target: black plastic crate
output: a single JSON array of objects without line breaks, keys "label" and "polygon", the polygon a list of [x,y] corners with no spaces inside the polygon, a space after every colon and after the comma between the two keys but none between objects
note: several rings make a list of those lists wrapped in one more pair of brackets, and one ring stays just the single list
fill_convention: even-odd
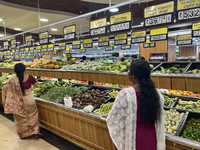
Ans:
[{"label": "black plastic crate", "polygon": [[163,64],[159,62],[149,62],[150,65],[153,65],[154,68],[150,71],[152,71],[161,65]]},{"label": "black plastic crate", "polygon": [[46,83],[50,81],[50,80],[38,79],[35,81],[39,82],[43,82],[41,83],[40,84],[40,85]]},{"label": "black plastic crate", "polygon": [[[186,109],[181,109],[175,107],[177,106],[180,99],[183,101],[188,101],[197,102],[199,99],[200,101],[200,99],[192,98],[180,98],[179,96],[178,100],[174,103],[173,109],[174,108],[178,110],[183,110],[193,112],[195,112],[195,111],[190,110]],[[200,113],[200,112],[196,112],[197,113]]]},{"label": "black plastic crate", "polygon": [[158,67],[157,67],[153,70],[153,74],[155,71],[160,71],[161,70],[160,67],[163,67],[164,69],[172,67],[176,67],[177,69],[181,68],[185,68],[184,69],[180,74],[184,73],[184,72],[190,64],[189,62],[169,62],[167,63],[163,63]]},{"label": "black plastic crate", "polygon": [[175,135],[178,136],[182,128],[183,123],[184,124],[189,112],[184,110],[179,110],[172,108],[164,108],[164,110],[168,110],[167,111],[171,109],[178,111],[180,113],[184,113],[184,115],[178,127],[177,131]]},{"label": "black plastic crate", "polygon": [[170,107],[164,106],[164,108],[174,108],[174,106],[176,102],[178,99],[179,98],[173,95],[162,94],[165,95],[171,98],[175,98],[177,99],[173,101]]},{"label": "black plastic crate", "polygon": [[91,87],[90,85],[78,83],[74,83],[70,86],[73,87],[79,87],[84,86],[88,88],[82,91],[85,91]]},{"label": "black plastic crate", "polygon": [[93,94],[91,95],[98,96],[104,96],[108,94],[112,89],[112,87],[98,86],[92,86],[90,87],[86,90],[90,90],[90,91],[94,89],[97,90],[97,89],[101,91],[108,90],[109,90],[109,91],[102,95],[97,95]]},{"label": "black plastic crate", "polygon": [[200,118],[200,114],[198,113],[192,112],[188,112],[188,114],[186,118],[185,119],[184,123],[182,124],[181,129],[179,133],[177,135],[181,137],[183,132],[186,128],[187,123],[191,118],[198,119]]},{"label": "black plastic crate", "polygon": [[[190,66],[183,72],[186,74],[188,74],[187,72],[190,71],[197,69],[200,70],[200,62],[192,62]],[[192,74],[194,73],[190,72],[189,74]],[[200,75],[200,71],[198,71],[199,73],[198,74]]]},{"label": "black plastic crate", "polygon": [[[99,107],[103,104],[106,104],[110,102],[114,102],[115,100],[115,98],[110,98],[108,99],[100,105],[94,108],[93,112],[93,114],[95,110],[101,108]],[[95,114],[96,114],[96,113],[95,112]],[[102,116],[103,116],[103,115],[102,114]]]}]

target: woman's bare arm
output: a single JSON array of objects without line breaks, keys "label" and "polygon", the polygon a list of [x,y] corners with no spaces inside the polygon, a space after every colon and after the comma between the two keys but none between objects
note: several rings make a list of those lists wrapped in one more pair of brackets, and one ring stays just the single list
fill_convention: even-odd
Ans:
[{"label": "woman's bare arm", "polygon": [[33,85],[37,88],[39,87],[39,86],[38,82],[37,82]]}]

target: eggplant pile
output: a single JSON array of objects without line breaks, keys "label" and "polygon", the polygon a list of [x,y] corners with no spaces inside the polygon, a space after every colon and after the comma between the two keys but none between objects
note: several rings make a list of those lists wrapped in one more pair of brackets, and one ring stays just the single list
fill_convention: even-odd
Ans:
[{"label": "eggplant pile", "polygon": [[106,101],[106,99],[102,97],[92,96],[91,94],[84,92],[78,92],[80,93],[76,93],[72,96],[73,106],[75,108],[82,109],[87,106],[90,105],[94,106],[95,107]]},{"label": "eggplant pile", "polygon": [[102,90],[102,91],[98,89],[93,89],[91,90],[86,90],[86,93],[88,93],[92,95],[97,95],[98,96],[103,95],[110,91],[111,90]]}]

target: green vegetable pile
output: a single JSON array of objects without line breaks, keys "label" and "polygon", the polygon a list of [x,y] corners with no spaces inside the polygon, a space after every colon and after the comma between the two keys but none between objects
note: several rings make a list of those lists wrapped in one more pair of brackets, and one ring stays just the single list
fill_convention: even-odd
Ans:
[{"label": "green vegetable pile", "polygon": [[126,60],[123,62],[119,62],[111,64],[109,62],[105,62],[102,66],[97,67],[96,70],[101,71],[103,70],[108,71],[116,71],[117,72],[125,70],[130,66],[131,62],[129,62]]},{"label": "green vegetable pile", "polygon": [[200,112],[200,100],[196,101],[198,102],[190,101],[182,101],[181,98],[176,106],[177,109],[181,109],[193,111]]},{"label": "green vegetable pile", "polygon": [[40,96],[40,98],[54,102],[58,103],[63,100],[66,96],[66,95],[71,96],[75,93],[77,93],[81,91],[86,89],[88,87],[82,86],[80,87],[57,87],[51,88],[48,92],[47,91],[44,95]]},{"label": "green vegetable pile", "polygon": [[165,99],[164,104],[165,107],[170,107],[172,104],[176,99],[177,98],[171,98],[165,95],[163,95],[164,99]]},{"label": "green vegetable pile", "polygon": [[115,102],[109,102],[105,104],[102,104],[99,109],[94,110],[94,114],[95,113],[105,116],[108,116],[109,113],[112,108],[112,107],[114,103]]},{"label": "green vegetable pile", "polygon": [[180,68],[172,67],[164,69],[163,67],[160,67],[160,70],[152,72],[155,73],[182,73],[183,72],[185,68]]},{"label": "green vegetable pile", "polygon": [[0,77],[0,88],[1,88],[6,85],[8,81],[13,75],[2,75],[4,76]]},{"label": "green vegetable pile", "polygon": [[119,92],[119,91],[114,89],[113,91],[108,94],[108,97],[112,97],[116,98]]},{"label": "green vegetable pile", "polygon": [[184,113],[179,113],[178,111],[171,109],[167,111],[165,111],[165,132],[171,134],[175,135],[177,131],[178,127],[180,124],[184,115]]},{"label": "green vegetable pile", "polygon": [[196,141],[200,142],[200,119],[197,119],[191,118],[187,123],[186,127],[181,136],[181,137]]},{"label": "green vegetable pile", "polygon": [[70,85],[73,84],[67,81],[64,81],[60,82],[56,80],[57,81],[50,81],[46,83],[39,85],[39,87],[37,88],[33,88],[33,92],[35,97],[39,97],[44,94],[52,88],[55,87],[65,87]]},{"label": "green vegetable pile", "polygon": [[196,69],[192,70],[190,70],[185,73],[187,74],[200,74],[200,70]]}]

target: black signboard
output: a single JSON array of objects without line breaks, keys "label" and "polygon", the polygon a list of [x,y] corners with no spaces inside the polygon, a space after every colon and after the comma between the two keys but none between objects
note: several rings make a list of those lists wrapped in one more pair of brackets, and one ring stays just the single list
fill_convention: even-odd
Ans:
[{"label": "black signboard", "polygon": [[90,21],[90,35],[93,36],[105,35],[107,32],[107,18],[103,18],[101,19]]}]

